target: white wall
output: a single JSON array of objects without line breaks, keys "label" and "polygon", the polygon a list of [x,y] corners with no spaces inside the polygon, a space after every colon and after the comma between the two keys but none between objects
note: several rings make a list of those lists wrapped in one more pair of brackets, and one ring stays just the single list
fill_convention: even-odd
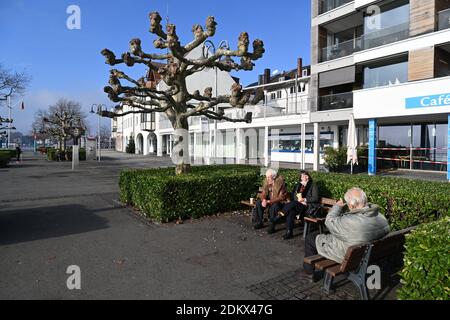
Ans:
[{"label": "white wall", "polygon": [[[354,91],[354,106],[353,110],[356,119],[380,118],[385,117],[415,115],[423,115],[444,113],[450,113],[450,103],[446,106],[435,106],[416,108],[406,108],[406,98],[421,97],[446,94],[450,95],[450,77],[441,78],[414,82],[404,84],[378,88],[374,88]],[[429,103],[430,99],[424,101]]]}]

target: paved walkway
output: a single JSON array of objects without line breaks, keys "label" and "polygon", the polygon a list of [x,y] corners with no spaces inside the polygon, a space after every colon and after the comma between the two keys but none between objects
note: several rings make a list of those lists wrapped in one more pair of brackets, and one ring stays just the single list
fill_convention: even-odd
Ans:
[{"label": "paved walkway", "polygon": [[[38,156],[25,152],[23,163],[0,169],[2,192],[0,196],[0,299],[352,299],[359,297],[351,285],[346,284],[335,294],[327,296],[320,289],[320,283],[311,283],[300,268],[303,255],[303,241],[298,227],[294,239],[287,241],[281,240],[282,230],[268,236],[264,230],[253,231],[248,214],[244,212],[229,213],[186,222],[179,225],[171,223],[162,225],[149,223],[137,217],[133,210],[121,206],[118,202],[118,175],[123,168],[140,168],[171,166],[170,159],[145,156],[133,156],[112,152],[104,152],[101,163],[90,161],[81,163],[78,170],[72,172],[70,163],[49,162]],[[68,290],[66,268],[74,264],[81,268],[81,290]],[[395,297],[395,291],[387,288],[377,298],[391,299]]]}]

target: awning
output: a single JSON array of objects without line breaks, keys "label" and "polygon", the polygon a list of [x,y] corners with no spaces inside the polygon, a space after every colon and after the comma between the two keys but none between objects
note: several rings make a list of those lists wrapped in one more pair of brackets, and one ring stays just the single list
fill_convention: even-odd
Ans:
[{"label": "awning", "polygon": [[348,67],[342,68],[330,71],[324,72],[319,74],[319,88],[322,88],[355,82],[355,76],[356,70],[355,66],[350,66]]}]

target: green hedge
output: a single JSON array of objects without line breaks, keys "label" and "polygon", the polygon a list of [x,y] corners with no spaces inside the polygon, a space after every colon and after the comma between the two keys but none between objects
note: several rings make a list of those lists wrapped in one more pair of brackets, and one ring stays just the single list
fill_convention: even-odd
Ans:
[{"label": "green hedge", "polygon": [[[311,172],[311,176],[319,185],[321,196],[337,199],[343,198],[346,191],[352,187],[359,187],[365,191],[370,202],[374,203],[379,205],[382,213],[386,216],[391,226],[392,230],[398,230],[423,223],[434,221],[443,216],[450,216],[450,184],[446,182],[435,182],[386,177],[361,175],[354,175],[334,173]],[[280,172],[285,178],[290,190],[298,178],[298,170],[285,170],[281,169]]]},{"label": "green hedge", "polygon": [[399,299],[406,300],[450,300],[450,253],[449,249],[450,243],[450,218],[447,217],[439,221],[420,226],[410,234],[406,238],[404,261],[404,267],[400,273],[402,286],[397,292]]},{"label": "green hedge", "polygon": [[10,156],[10,158],[15,158],[17,157],[17,153],[15,149],[0,149],[0,153],[8,153]]},{"label": "green hedge", "polygon": [[[192,168],[192,173],[186,176],[174,176],[174,168],[139,170],[127,170],[122,172],[120,178],[120,188],[122,201],[140,208],[144,213],[159,220],[169,220],[179,217],[194,217],[237,208],[240,200],[248,198],[254,194],[264,179],[264,175],[260,175],[260,168],[251,166],[224,165],[220,166],[205,166]],[[450,184],[444,183],[375,176],[311,172],[312,177],[318,184],[322,196],[336,199],[343,198],[346,191],[352,187],[360,187],[366,192],[369,201],[379,205],[382,213],[386,216],[393,230],[398,230],[412,226],[437,220],[439,217],[450,216]],[[290,191],[298,179],[298,170],[286,169],[281,169],[280,174],[284,176]],[[217,197],[224,197],[223,202],[218,201]],[[238,179],[240,175],[244,175],[242,179]],[[233,180],[237,185],[233,185]]]},{"label": "green hedge", "polygon": [[240,208],[240,200],[256,195],[260,171],[259,167],[245,166],[234,166],[220,165],[214,166],[193,167],[190,174],[175,176],[173,168],[138,170],[125,170],[121,172],[119,185],[120,189],[121,201],[139,208],[147,216],[158,221],[169,221],[179,218],[197,218],[201,216],[232,210]]},{"label": "green hedge", "polygon": [[0,167],[7,167],[10,161],[11,157],[10,152],[1,150],[3,151],[0,151]]},{"label": "green hedge", "polygon": [[58,160],[56,158],[57,149],[53,148],[47,148],[47,159],[50,161],[54,161]]},{"label": "green hedge", "polygon": [[[47,148],[46,153],[47,151],[47,159],[51,161],[56,161],[57,159],[57,153],[58,149],[52,148]],[[64,160],[72,161],[72,149],[70,148],[63,153],[64,157]],[[79,151],[79,160],[82,161],[86,160],[86,152],[85,148],[80,148]]]}]

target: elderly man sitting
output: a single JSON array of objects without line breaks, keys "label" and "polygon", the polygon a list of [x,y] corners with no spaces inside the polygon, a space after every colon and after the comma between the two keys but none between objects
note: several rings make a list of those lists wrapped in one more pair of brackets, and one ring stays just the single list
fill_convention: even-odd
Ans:
[{"label": "elderly man sitting", "polygon": [[264,211],[266,207],[269,207],[269,211],[270,223],[269,233],[272,233],[274,230],[274,221],[278,218],[278,213],[283,206],[283,201],[285,201],[287,192],[285,183],[284,178],[280,175],[278,175],[276,171],[272,169],[268,169],[266,172],[266,178],[262,188],[263,189],[259,199],[256,201],[257,219],[256,223],[254,226],[255,229],[260,229],[264,227],[263,221]]},{"label": "elderly man sitting", "polygon": [[[356,188],[352,188],[346,192],[344,198],[349,210],[348,212],[343,212],[344,203],[341,198],[332,208],[326,219],[325,224],[330,233],[328,234],[318,234],[318,232],[310,233],[307,237],[305,243],[305,256],[312,256],[318,254],[335,261],[341,263],[349,247],[381,238],[390,232],[388,221],[384,216],[379,213],[379,206],[368,203],[367,197],[363,190]],[[314,271],[310,265],[304,264],[304,269],[306,273],[310,274]]]}]

